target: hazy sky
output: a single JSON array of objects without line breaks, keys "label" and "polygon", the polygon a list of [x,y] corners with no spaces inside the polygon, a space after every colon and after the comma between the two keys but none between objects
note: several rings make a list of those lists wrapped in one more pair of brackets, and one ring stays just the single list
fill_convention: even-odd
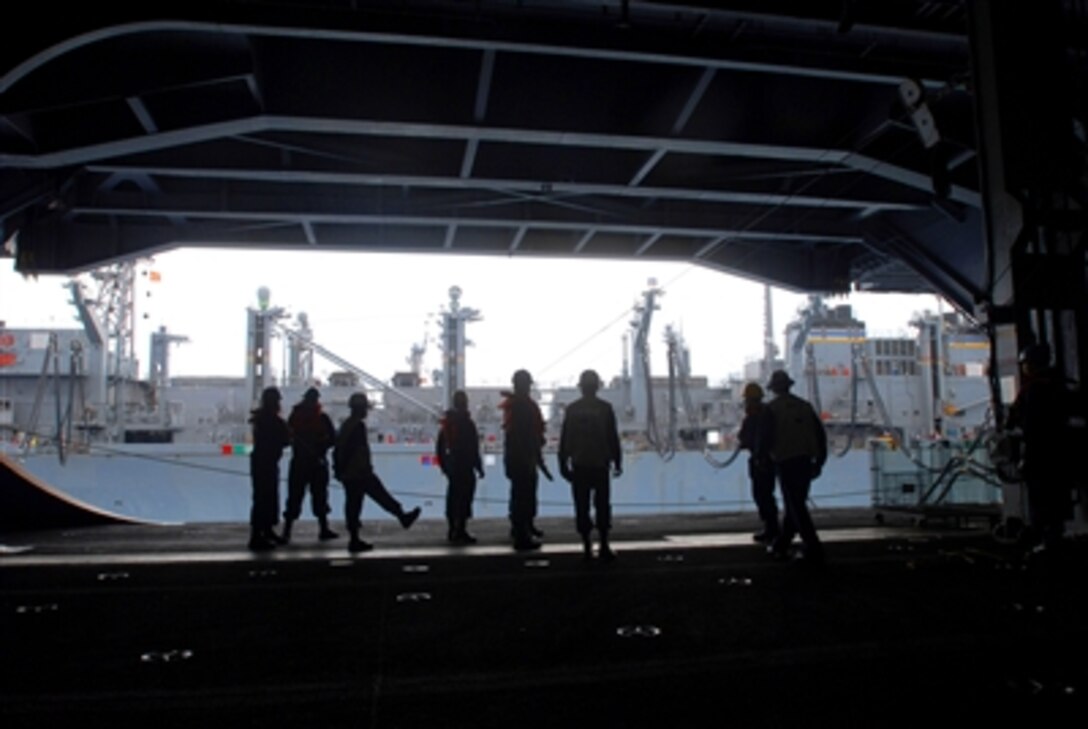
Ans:
[{"label": "hazy sky", "polygon": [[[450,286],[462,288],[461,306],[479,310],[481,320],[468,324],[467,380],[470,385],[506,385],[513,371],[525,367],[542,384],[574,385],[580,371],[592,366],[607,380],[623,368],[623,337],[633,317],[632,309],[653,277],[664,291],[654,316],[650,340],[653,373],[666,374],[664,333],[666,324],[681,332],[691,352],[692,372],[716,382],[741,372],[745,362],[761,357],[764,325],[763,284],[688,264],[487,256],[306,252],[255,252],[221,249],[179,249],[141,260],[138,267],[136,353],[143,375],[148,370],[148,335],[160,326],[191,341],[173,347],[170,372],[175,375],[240,375],[244,374],[246,308],[256,306],[259,286],[270,288],[272,306],[283,307],[292,318],[305,311],[317,343],[385,381],[396,371],[407,370],[411,346],[428,340],[423,369],[426,374],[441,364],[437,347],[439,314],[448,306]],[[27,279],[14,272],[12,261],[0,261],[0,318],[10,326],[77,327],[64,285],[67,277]],[[914,335],[907,323],[915,312],[938,309],[933,295],[854,294],[828,303],[852,303],[856,315],[867,321],[870,335]],[[774,341],[782,348],[784,327],[808,297],[776,288],[773,292]],[[317,359],[314,373],[322,377],[337,367]],[[158,272],[158,283],[143,272]]]}]

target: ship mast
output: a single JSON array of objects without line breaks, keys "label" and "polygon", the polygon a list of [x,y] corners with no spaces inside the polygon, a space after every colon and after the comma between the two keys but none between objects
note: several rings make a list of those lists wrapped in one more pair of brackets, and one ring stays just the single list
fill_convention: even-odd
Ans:
[{"label": "ship mast", "polygon": [[423,340],[419,343],[413,343],[410,349],[410,353],[407,361],[416,383],[421,383],[423,379],[423,359],[426,352],[429,339],[429,333],[425,331]]},{"label": "ship mast", "polygon": [[760,376],[763,382],[767,381],[775,367],[775,362],[777,358],[777,348],[774,341],[772,300],[771,285],[764,285],[764,350]]},{"label": "ship mast", "polygon": [[111,438],[118,438],[125,417],[124,382],[137,379],[138,364],[135,355],[135,338],[134,334],[136,261],[126,261],[94,271],[89,275],[97,285],[93,296],[85,296],[82,283],[73,279],[69,284],[72,300],[92,347],[90,372],[94,373],[90,400],[94,403],[104,405],[105,423]]},{"label": "ship mast", "polygon": [[443,387],[444,401],[448,407],[451,402],[453,394],[458,390],[464,389],[466,381],[465,374],[465,347],[472,343],[465,338],[465,325],[469,322],[479,321],[481,317],[478,310],[461,306],[460,301],[462,291],[460,287],[455,285],[449,289],[449,307],[443,311],[441,320],[442,338],[440,348],[443,353]]},{"label": "ship mast", "polygon": [[247,349],[246,372],[246,391],[249,397],[251,406],[256,406],[260,401],[262,391],[273,384],[271,373],[271,341],[276,322],[287,316],[282,308],[270,306],[270,291],[268,287],[263,286],[258,289],[258,308],[247,308]]},{"label": "ship mast", "polygon": [[165,326],[160,326],[159,331],[151,333],[149,364],[149,379],[159,392],[170,385],[170,352],[169,345],[188,342],[189,338],[183,335],[168,334]]},{"label": "ship mast", "polygon": [[652,387],[649,358],[649,332],[654,311],[659,308],[656,299],[664,291],[657,286],[656,279],[650,279],[648,288],[643,292],[643,302],[633,307],[634,316],[631,322],[633,332],[632,383],[633,381],[631,407],[634,420],[649,429],[652,418]]},{"label": "ship mast", "polygon": [[295,330],[297,336],[289,338],[286,343],[288,348],[288,366],[287,381],[289,385],[301,387],[312,385],[314,381],[313,372],[313,331],[309,323],[308,315],[301,311],[297,316],[297,324]]},{"label": "ship mast", "polygon": [[135,377],[135,342],[134,331],[135,309],[135,262],[129,261],[92,272],[91,277],[98,282],[98,290],[94,305],[95,310],[105,327],[112,344],[110,349],[113,362],[112,373],[115,377]]}]

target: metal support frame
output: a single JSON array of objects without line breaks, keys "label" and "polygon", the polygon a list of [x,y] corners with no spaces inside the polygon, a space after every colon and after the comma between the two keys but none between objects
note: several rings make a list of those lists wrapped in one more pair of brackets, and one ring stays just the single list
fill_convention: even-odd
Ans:
[{"label": "metal support frame", "polygon": [[[1072,74],[1084,72],[1070,66],[1064,39],[1078,42],[1062,29],[1064,7],[1056,0],[1025,4],[973,0],[968,4],[983,200],[987,285],[986,300],[980,303],[991,341],[991,383],[996,421],[1000,429],[1019,382],[1017,354],[1026,345],[1041,342],[1051,345],[1057,370],[1081,393],[1088,368],[1088,299],[1083,225],[1069,230],[1053,223],[1065,212],[1076,208],[1073,185],[1076,169],[1084,162],[1085,146],[1075,141],[1071,94],[1050,92],[1054,88],[1071,88]],[[1011,483],[1005,489],[1005,518],[1023,517],[1021,484]],[[1088,529],[1088,518],[1083,505],[1076,521]]]}]

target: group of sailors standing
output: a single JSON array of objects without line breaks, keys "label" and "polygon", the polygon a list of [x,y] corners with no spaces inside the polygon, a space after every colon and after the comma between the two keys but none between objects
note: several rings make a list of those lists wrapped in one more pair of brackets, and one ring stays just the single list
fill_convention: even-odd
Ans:
[{"label": "group of sailors standing", "polygon": [[[345,488],[345,521],[349,534],[348,551],[359,552],[373,549],[360,535],[363,500],[367,495],[408,529],[420,516],[421,508],[405,510],[374,471],[366,425],[369,401],[365,393],[355,393],[348,399],[350,414],[337,430],[321,407],[319,390],[310,387],[285,421],[281,414],[282,393],[275,386],[264,389],[259,407],[252,412],[253,446],[251,457],[252,503],[249,549],[262,552],[290,542],[293,523],[299,518],[305,493],[309,489],[321,541],[339,537],[328,525],[329,453],[333,474]],[[587,560],[593,557],[592,531],[599,534],[598,557],[607,560],[615,558],[608,541],[611,524],[610,479],[622,473],[622,456],[615,413],[609,403],[597,397],[601,378],[590,369],[580,375],[581,398],[567,407],[559,447],[560,474],[571,483],[577,527]],[[543,414],[531,395],[532,378],[527,370],[518,370],[512,378],[513,390],[503,393],[504,469],[510,484],[509,512],[513,545],[517,551],[539,550],[541,533],[535,524],[539,473],[553,481],[543,457],[546,434]],[[471,417],[465,392],[457,391],[441,422],[436,443],[436,458],[447,481],[446,513],[449,542],[461,546],[477,542],[467,529],[478,479],[484,477],[478,431]],[[283,530],[277,534],[279,491],[279,463],[286,448],[292,448]]]},{"label": "group of sailors standing", "polygon": [[[250,549],[261,552],[289,542],[308,487],[319,526],[319,540],[331,540],[340,536],[328,526],[329,453],[333,474],[345,488],[345,522],[349,535],[348,551],[363,552],[373,547],[360,536],[363,500],[367,495],[408,529],[420,517],[420,507],[407,510],[386,488],[374,470],[366,425],[369,402],[365,393],[354,393],[349,399],[350,414],[338,429],[321,409],[318,389],[310,388],[285,420],[280,414],[282,395],[276,387],[264,389],[260,405],[251,415],[254,446],[251,455],[252,497]],[[800,536],[804,549],[800,556],[811,562],[821,562],[824,553],[806,504],[812,480],[818,477],[827,457],[827,440],[821,420],[808,402],[788,392],[793,380],[783,371],[774,372],[767,387],[777,396],[765,406],[761,386],[751,382],[745,389],[746,414],[740,433],[740,447],[750,452],[749,468],[753,497],[765,527],[756,539],[767,543],[772,555],[788,556],[794,536]],[[595,370],[585,370],[578,381],[582,396],[565,409],[558,450],[559,474],[571,484],[576,529],[581,539],[585,559],[594,559],[593,531],[598,537],[596,557],[607,561],[616,558],[609,539],[612,524],[611,479],[622,475],[623,457],[614,408],[597,395],[602,382]],[[555,480],[543,457],[547,431],[541,409],[531,396],[531,374],[522,368],[513,374],[511,391],[502,392],[503,468],[510,483],[509,514],[513,546],[518,552],[540,549],[542,534],[535,524],[539,475]],[[466,392],[457,391],[441,421],[436,442],[436,459],[447,480],[446,509],[449,543],[465,546],[477,542],[468,530],[477,480],[484,477],[478,431],[471,417]],[[285,448],[292,447],[283,530],[277,535],[279,463]],[[776,478],[781,488],[785,517],[779,522],[774,492]]]},{"label": "group of sailors standing", "polygon": [[[308,388],[301,402],[294,406],[286,421],[280,416],[282,396],[278,388],[270,387],[263,391],[260,405],[251,415],[254,445],[251,454],[252,503],[249,548],[255,551],[265,551],[290,542],[293,523],[299,518],[306,489],[310,489],[312,508],[319,524],[319,540],[330,540],[340,536],[328,526],[328,485],[330,480],[328,453],[332,452],[333,472],[345,489],[345,521],[349,536],[348,549],[353,552],[367,551],[373,546],[360,537],[363,496],[369,496],[384,509],[398,518],[403,528],[409,528],[421,514],[419,506],[407,512],[398,500],[390,494],[374,471],[365,422],[370,404],[365,393],[355,393],[349,399],[349,415],[337,430],[319,404],[319,390]],[[278,522],[279,463],[285,449],[290,446],[292,451],[288,475],[288,490],[282,534],[273,529]]]}]

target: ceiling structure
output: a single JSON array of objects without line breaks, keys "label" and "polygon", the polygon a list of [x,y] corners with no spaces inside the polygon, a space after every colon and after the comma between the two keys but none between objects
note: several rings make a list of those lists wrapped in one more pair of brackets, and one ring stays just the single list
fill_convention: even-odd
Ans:
[{"label": "ceiling structure", "polygon": [[[741,1],[728,3],[525,1],[256,2],[94,3],[91,13],[44,2],[0,48],[0,217],[6,249],[25,273],[70,273],[179,246],[535,256],[691,262],[803,292],[940,291],[967,309],[981,287],[982,237],[966,6],[952,0]],[[922,89],[920,98],[903,100],[908,86]]]}]

